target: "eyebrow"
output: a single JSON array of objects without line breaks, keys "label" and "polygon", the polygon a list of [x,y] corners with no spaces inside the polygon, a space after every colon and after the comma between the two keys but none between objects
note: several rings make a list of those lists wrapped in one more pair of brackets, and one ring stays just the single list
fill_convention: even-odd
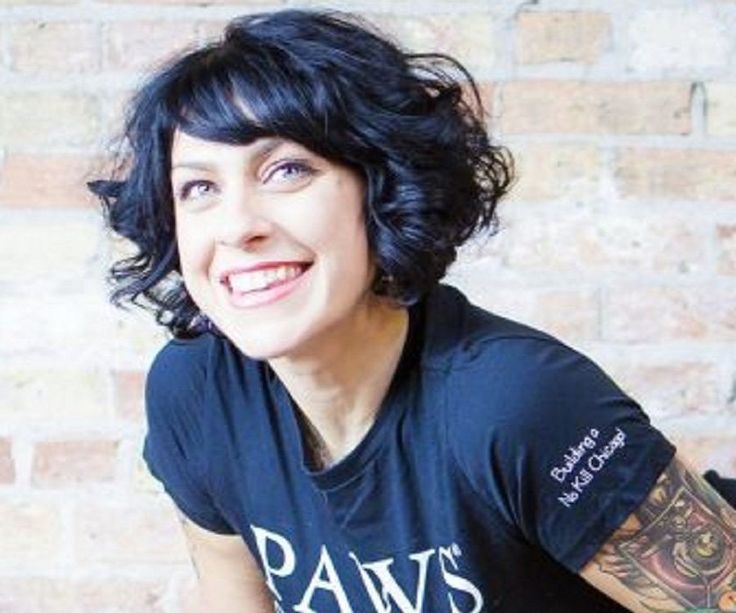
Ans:
[{"label": "eyebrow", "polygon": [[[289,141],[281,137],[264,137],[257,140],[248,147],[251,149],[247,157],[248,162],[266,157],[279,147]],[[207,171],[212,171],[215,166],[209,162],[197,160],[188,160],[184,159],[171,166],[171,172],[177,169],[189,169]]]}]

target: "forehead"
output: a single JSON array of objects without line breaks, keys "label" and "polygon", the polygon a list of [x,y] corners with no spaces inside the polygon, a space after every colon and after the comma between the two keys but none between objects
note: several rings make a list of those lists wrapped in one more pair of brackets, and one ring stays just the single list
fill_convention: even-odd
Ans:
[{"label": "forehead", "polygon": [[287,139],[273,136],[258,138],[247,144],[232,144],[198,138],[178,130],[173,135],[171,149],[171,164],[172,170],[182,166],[212,163],[228,158],[237,157],[246,161],[253,158],[262,157],[283,146],[288,144],[298,147],[302,146]]}]

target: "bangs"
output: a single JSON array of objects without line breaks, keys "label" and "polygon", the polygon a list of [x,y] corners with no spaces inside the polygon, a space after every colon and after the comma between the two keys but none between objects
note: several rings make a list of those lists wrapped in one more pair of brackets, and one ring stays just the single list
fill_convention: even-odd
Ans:
[{"label": "bangs", "polygon": [[148,306],[175,335],[198,333],[202,315],[181,280],[171,179],[171,147],[177,129],[197,139],[243,146],[266,136],[294,141],[323,157],[352,168],[365,178],[365,221],[369,244],[379,272],[372,290],[408,306],[438,283],[457,256],[457,248],[477,230],[496,227],[495,206],[513,180],[513,160],[506,150],[490,143],[483,104],[464,104],[461,91],[465,87],[478,91],[470,74],[452,57],[433,54],[409,54],[357,16],[339,12],[290,9],[268,13],[246,15],[229,22],[222,39],[170,59],[144,83],[127,105],[123,138],[117,162],[109,178],[87,184],[101,200],[110,228],[136,245],[137,252],[114,263],[110,270],[114,302]]},{"label": "bangs", "polygon": [[204,50],[197,63],[173,83],[166,102],[167,112],[175,127],[193,137],[235,145],[247,145],[262,137],[279,137],[298,142],[319,153],[328,154],[330,148],[326,140],[326,108],[319,111],[317,107],[325,98],[317,79],[293,68],[294,59],[277,48],[243,48],[243,40],[238,40],[238,50],[228,48],[227,43],[218,49]]}]

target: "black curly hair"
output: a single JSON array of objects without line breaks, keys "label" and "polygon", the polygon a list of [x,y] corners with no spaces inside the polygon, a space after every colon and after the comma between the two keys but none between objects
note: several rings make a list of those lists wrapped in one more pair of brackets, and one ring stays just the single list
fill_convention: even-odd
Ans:
[{"label": "black curly hair", "polygon": [[511,185],[514,162],[506,149],[492,144],[486,130],[484,109],[475,81],[461,64],[445,54],[410,54],[357,16],[341,12],[286,10],[242,16],[228,23],[221,40],[179,55],[153,74],[130,101],[122,141],[125,147],[110,178],[89,182],[89,189],[101,199],[107,225],[138,248],[134,255],[115,262],[109,270],[114,304],[131,303],[148,308],[176,335],[199,333],[202,317],[182,282],[175,235],[170,174],[170,153],[173,134],[177,129],[196,137],[229,144],[248,144],[264,136],[276,136],[295,141],[324,157],[354,167],[366,180],[364,214],[369,245],[378,268],[373,291],[408,306],[419,299],[442,278],[461,244],[478,231],[496,229],[496,204]]}]

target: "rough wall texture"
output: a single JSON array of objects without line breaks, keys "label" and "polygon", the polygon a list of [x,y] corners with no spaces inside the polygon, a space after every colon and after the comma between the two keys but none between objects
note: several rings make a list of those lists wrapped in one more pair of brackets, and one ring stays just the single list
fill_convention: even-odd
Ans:
[{"label": "rough wall texture", "polygon": [[[431,0],[427,2],[338,0],[331,6],[363,12],[417,50],[443,50],[462,58],[478,77],[490,102],[492,130],[517,155],[520,178],[513,195],[501,208],[502,230],[493,240],[467,248],[449,278],[482,305],[553,332],[592,356],[643,404],[654,420],[698,466],[736,475],[736,48],[736,1],[653,0],[649,2],[594,0]],[[214,35],[227,19],[243,12],[316,3],[185,0],[46,0],[0,0],[0,541],[0,612],[185,611],[192,576],[173,510],[139,460],[143,423],[141,396],[144,371],[164,337],[142,314],[117,312],[107,305],[103,270],[118,247],[104,234],[96,208],[82,187],[117,128],[120,105],[145,70],[170,51]]]}]

